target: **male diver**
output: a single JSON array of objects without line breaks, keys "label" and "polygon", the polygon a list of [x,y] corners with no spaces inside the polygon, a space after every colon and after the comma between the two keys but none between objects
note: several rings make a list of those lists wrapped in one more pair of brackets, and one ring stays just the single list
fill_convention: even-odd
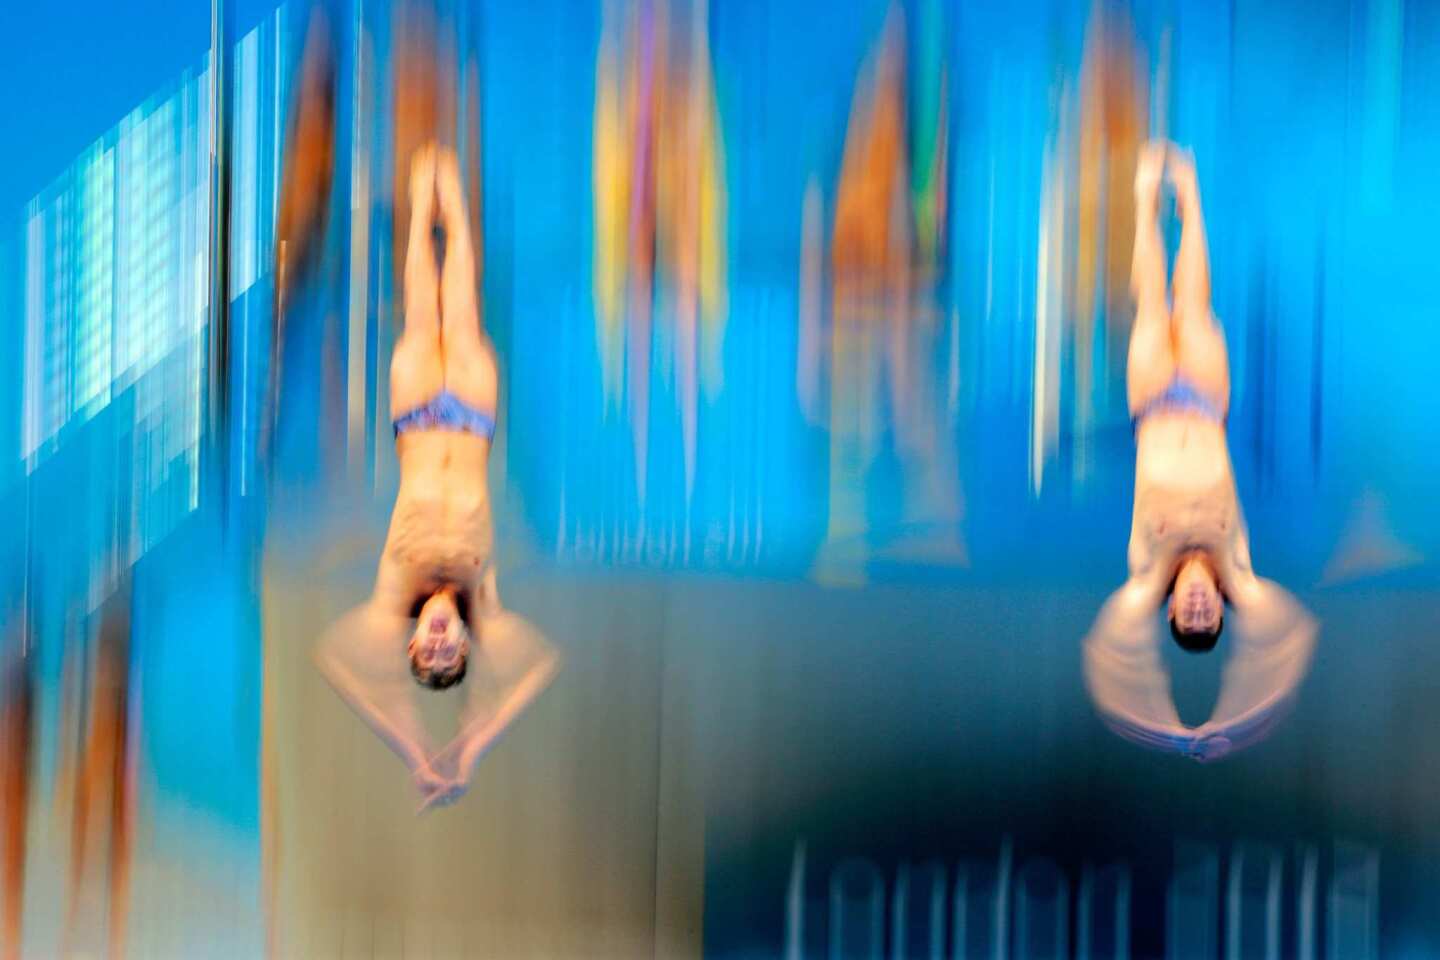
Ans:
[{"label": "male diver", "polygon": [[[407,766],[422,797],[421,809],[452,802],[464,793],[474,764],[510,723],[545,687],[557,671],[558,656],[534,627],[500,607],[492,561],[493,538],[487,471],[497,400],[497,366],[480,328],[474,254],[455,154],[429,144],[416,151],[409,173],[410,218],[403,282],[404,328],[391,360],[391,406],[400,471],[399,487],[372,597],[330,629],[317,649],[317,662],[333,687]],[[417,688],[444,689],[459,683],[469,673],[472,679],[460,731],[445,749],[432,753],[413,701]],[[437,276],[433,231],[439,226],[445,237],[444,263]],[[409,660],[409,677],[403,666],[402,645]]]},{"label": "male diver", "polygon": [[[1170,145],[1152,142],[1141,149],[1135,181],[1136,226],[1131,285],[1138,307],[1129,345],[1127,385],[1137,447],[1134,505],[1126,582],[1104,605],[1084,644],[1086,681],[1097,710],[1116,733],[1143,745],[1208,761],[1259,740],[1276,724],[1308,668],[1317,630],[1315,622],[1284,588],[1254,576],[1226,438],[1230,375],[1224,338],[1211,309],[1208,255],[1193,157]],[[1180,721],[1161,659],[1157,611],[1164,602],[1175,642],[1189,652],[1205,652],[1216,646],[1229,606],[1233,650],[1211,720],[1194,728]],[[1173,306],[1167,302],[1165,249],[1158,225],[1161,184],[1168,171],[1183,227],[1173,277]]]}]

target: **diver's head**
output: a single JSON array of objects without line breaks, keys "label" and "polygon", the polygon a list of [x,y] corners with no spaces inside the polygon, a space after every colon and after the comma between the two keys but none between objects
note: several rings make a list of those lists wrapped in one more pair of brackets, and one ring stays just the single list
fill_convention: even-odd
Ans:
[{"label": "diver's head", "polygon": [[409,642],[408,649],[412,672],[417,682],[432,689],[444,689],[459,683],[465,676],[469,642],[468,631],[463,620],[452,589],[444,588],[433,593],[424,603],[420,609],[415,630]]},{"label": "diver's head", "polygon": [[1223,598],[1218,586],[1213,569],[1203,554],[1197,551],[1190,554],[1182,560],[1171,591],[1168,609],[1171,632],[1179,646],[1190,652],[1207,652],[1216,645],[1223,625]]}]

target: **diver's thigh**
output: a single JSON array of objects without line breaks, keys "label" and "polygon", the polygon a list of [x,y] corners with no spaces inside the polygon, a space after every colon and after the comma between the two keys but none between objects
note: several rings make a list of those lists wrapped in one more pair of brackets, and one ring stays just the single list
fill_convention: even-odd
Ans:
[{"label": "diver's thigh", "polygon": [[1176,320],[1177,362],[1179,375],[1215,403],[1222,414],[1228,411],[1230,384],[1227,349],[1223,332],[1207,305],[1181,306],[1177,313]]},{"label": "diver's thigh", "polygon": [[1174,378],[1176,370],[1169,318],[1163,311],[1148,310],[1138,313],[1131,334],[1127,362],[1127,389],[1129,406],[1132,413],[1136,413],[1152,399],[1165,390]]}]

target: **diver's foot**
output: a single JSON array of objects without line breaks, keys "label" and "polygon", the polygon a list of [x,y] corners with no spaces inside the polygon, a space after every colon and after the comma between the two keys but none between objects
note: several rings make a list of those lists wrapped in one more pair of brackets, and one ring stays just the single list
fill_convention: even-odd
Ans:
[{"label": "diver's foot", "polygon": [[1152,211],[1158,210],[1159,192],[1166,169],[1166,160],[1169,146],[1165,141],[1155,140],[1148,142],[1141,147],[1137,162],[1134,188],[1137,208]]},{"label": "diver's foot", "polygon": [[448,230],[463,225],[466,211],[464,194],[459,171],[458,159],[453,149],[439,147],[435,152],[434,176],[441,216],[445,221]]},{"label": "diver's foot", "polygon": [[1182,218],[1186,217],[1190,211],[1198,208],[1198,182],[1195,169],[1193,153],[1188,149],[1175,147],[1170,150],[1167,161],[1167,170],[1168,176],[1175,190],[1178,209]]}]

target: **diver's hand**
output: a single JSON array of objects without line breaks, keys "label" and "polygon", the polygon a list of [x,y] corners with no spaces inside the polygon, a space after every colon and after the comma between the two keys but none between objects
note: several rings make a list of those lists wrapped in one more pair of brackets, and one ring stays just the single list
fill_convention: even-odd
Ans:
[{"label": "diver's hand", "polygon": [[424,765],[424,784],[420,780],[421,774],[417,772],[417,786],[421,789],[422,801],[416,813],[424,813],[432,808],[449,806],[457,801],[468,791],[469,779],[464,768],[457,767],[452,751],[446,750]]},{"label": "diver's hand", "polygon": [[457,779],[445,780],[436,788],[426,795],[417,810],[417,814],[426,812],[432,808],[449,806],[459,800],[468,791],[468,782]]},{"label": "diver's hand", "polygon": [[1165,172],[1168,146],[1165,142],[1156,140],[1147,143],[1141,147],[1137,160],[1134,192],[1137,208],[1152,215],[1158,208],[1160,191]]},{"label": "diver's hand", "polygon": [[416,813],[422,812],[437,802],[437,798],[446,792],[449,782],[448,778],[436,773],[429,762],[423,762],[412,771],[412,781],[421,797],[421,803]]},{"label": "diver's hand", "polygon": [[1199,210],[1199,192],[1193,154],[1189,149],[1171,148],[1167,158],[1167,171],[1174,188],[1182,219],[1188,217]]},{"label": "diver's hand", "polygon": [[1227,756],[1234,750],[1234,745],[1229,737],[1217,730],[1206,730],[1207,726],[1197,729],[1194,737],[1183,751],[1186,756],[1200,763],[1212,763]]}]

